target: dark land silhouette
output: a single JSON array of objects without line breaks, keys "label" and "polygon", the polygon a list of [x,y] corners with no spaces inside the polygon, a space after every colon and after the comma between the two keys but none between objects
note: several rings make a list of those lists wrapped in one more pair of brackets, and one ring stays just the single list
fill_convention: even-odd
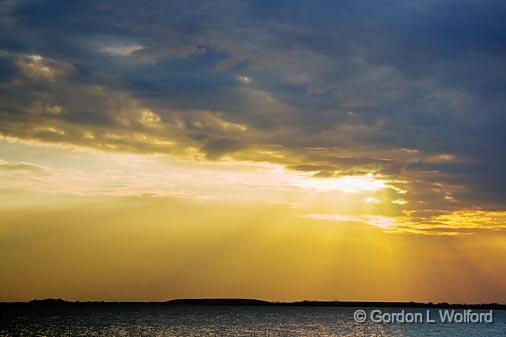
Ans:
[{"label": "dark land silhouette", "polygon": [[61,299],[38,299],[27,302],[0,302],[0,307],[12,307],[16,306],[27,307],[37,307],[41,306],[60,307],[103,306],[153,305],[160,306],[176,306],[180,305],[191,306],[323,306],[346,307],[384,307],[435,308],[477,309],[483,309],[506,310],[506,304],[492,303],[471,304],[465,303],[459,304],[443,303],[402,302],[355,301],[311,301],[279,302],[274,302],[255,299],[229,298],[200,298],[198,299],[176,299],[160,302],[120,302],[88,301],[84,302],[78,301],[68,301]]}]

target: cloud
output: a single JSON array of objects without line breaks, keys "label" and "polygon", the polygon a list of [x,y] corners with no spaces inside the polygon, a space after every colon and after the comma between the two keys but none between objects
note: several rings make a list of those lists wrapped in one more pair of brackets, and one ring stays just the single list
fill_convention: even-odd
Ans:
[{"label": "cloud", "polygon": [[140,52],[143,48],[142,46],[133,44],[135,45],[126,45],[108,46],[104,46],[99,49],[102,52],[116,56],[130,56],[136,52]]},{"label": "cloud", "polygon": [[21,173],[25,173],[39,175],[43,175],[47,173],[47,169],[39,165],[21,162],[22,163],[10,163],[4,160],[0,160],[0,171],[6,173],[12,173],[16,174]]},{"label": "cloud", "polygon": [[319,220],[337,222],[355,222],[375,226],[383,230],[388,233],[405,234],[444,235],[475,234],[480,231],[506,231],[506,211],[459,210],[425,217],[418,217],[413,213],[409,212],[409,216],[391,217],[379,215],[360,215],[360,216],[336,214],[306,214],[305,217]]},{"label": "cloud", "polygon": [[375,215],[363,215],[359,216],[343,215],[335,214],[331,215],[327,214],[308,214],[304,217],[320,220],[340,222],[355,222],[362,223],[378,227],[384,229],[389,228],[395,224],[395,219],[390,217]]},{"label": "cloud", "polygon": [[17,190],[51,194],[60,194],[74,196],[114,196],[118,197],[143,196],[172,197],[190,199],[205,199],[209,197],[176,188],[173,181],[165,179],[163,175],[144,172],[131,172],[123,165],[122,169],[104,171],[99,173],[87,170],[54,168],[30,163],[11,163],[0,160],[0,177],[1,189],[8,190]]},{"label": "cloud", "polygon": [[505,208],[506,194],[504,141],[506,72],[504,22],[506,7],[501,1],[488,1],[374,2],[256,2],[218,1],[210,3],[111,1],[64,5],[58,2],[10,2],[2,7],[2,31],[0,59],[1,96],[0,101],[0,133],[5,136],[58,144],[71,144],[113,151],[158,153],[213,160],[230,158],[282,164],[291,169],[310,173],[315,177],[363,176],[369,174],[387,177],[401,201],[393,204],[402,208],[428,209],[432,212],[479,208],[491,211]]}]

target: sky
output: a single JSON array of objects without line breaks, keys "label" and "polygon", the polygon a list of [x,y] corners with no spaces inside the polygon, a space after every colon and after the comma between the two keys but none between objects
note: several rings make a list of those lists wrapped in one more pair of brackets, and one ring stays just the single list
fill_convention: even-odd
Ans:
[{"label": "sky", "polygon": [[0,5],[0,254],[0,301],[19,301],[50,297],[71,300],[161,301],[176,298],[225,297],[255,298],[278,301],[315,300],[494,302],[506,303],[506,151],[506,4],[502,1],[439,0],[369,1],[71,1],[5,0]]}]

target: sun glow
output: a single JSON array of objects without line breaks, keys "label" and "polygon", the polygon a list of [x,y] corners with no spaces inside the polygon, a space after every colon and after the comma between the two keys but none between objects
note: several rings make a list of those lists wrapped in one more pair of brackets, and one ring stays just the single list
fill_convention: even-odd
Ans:
[{"label": "sun glow", "polygon": [[377,191],[388,187],[387,181],[377,178],[371,173],[360,176],[356,175],[352,176],[344,176],[336,178],[323,178],[305,177],[299,180],[297,184],[301,188],[323,192],[331,191],[335,190],[348,193],[356,193]]},{"label": "sun glow", "polygon": [[358,216],[335,214],[308,214],[304,217],[306,217],[319,220],[339,222],[350,222],[363,223],[369,225],[375,226],[382,229],[386,229],[390,227],[395,224],[395,219],[390,217],[383,216],[377,215],[364,215]]}]

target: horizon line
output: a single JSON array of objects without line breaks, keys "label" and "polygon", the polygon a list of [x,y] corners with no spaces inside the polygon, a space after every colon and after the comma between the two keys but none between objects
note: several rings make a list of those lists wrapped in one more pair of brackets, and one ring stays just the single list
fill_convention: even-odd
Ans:
[{"label": "horizon line", "polygon": [[459,303],[437,302],[395,301],[353,301],[331,300],[308,300],[286,301],[271,301],[253,298],[178,298],[161,301],[106,301],[102,300],[88,301],[71,301],[60,298],[54,298],[34,299],[27,301],[0,301],[0,304],[18,304],[47,305],[72,304],[143,304],[188,305],[230,305],[245,306],[249,305],[256,306],[339,306],[344,307],[361,306],[410,307],[481,307],[479,308],[491,307],[501,309],[506,309],[506,303],[493,302],[485,303]]}]

